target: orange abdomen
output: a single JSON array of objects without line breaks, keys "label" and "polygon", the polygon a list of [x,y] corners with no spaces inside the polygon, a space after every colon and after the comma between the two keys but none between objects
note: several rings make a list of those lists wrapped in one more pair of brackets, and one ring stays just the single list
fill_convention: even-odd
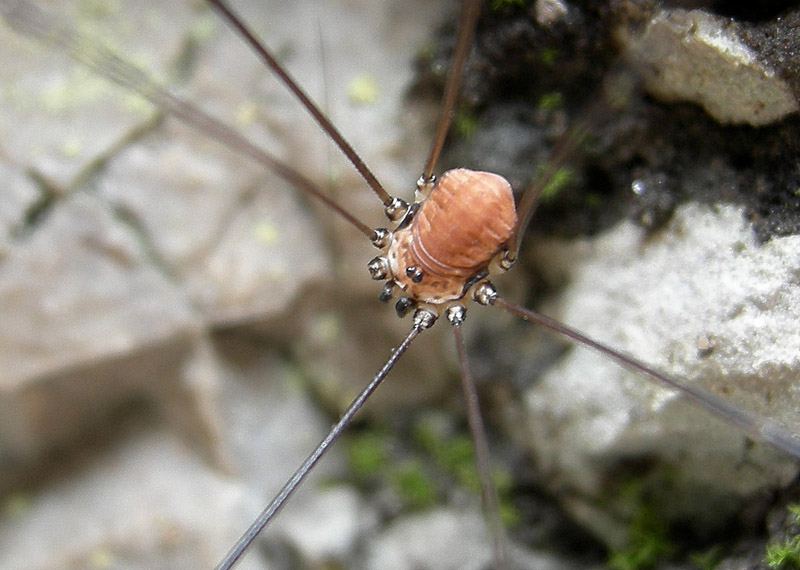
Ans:
[{"label": "orange abdomen", "polygon": [[510,238],[517,219],[512,189],[504,178],[495,174],[465,169],[453,169],[443,174],[420,207],[412,223],[411,252],[424,272],[438,275],[469,276],[486,266],[492,258]]}]

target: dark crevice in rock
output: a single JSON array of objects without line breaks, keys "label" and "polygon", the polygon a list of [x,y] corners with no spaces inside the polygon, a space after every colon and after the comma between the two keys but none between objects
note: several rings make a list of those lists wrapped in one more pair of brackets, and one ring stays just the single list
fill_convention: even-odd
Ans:
[{"label": "dark crevice in rock", "polygon": [[[719,124],[698,107],[689,103],[667,104],[639,94],[597,120],[570,164],[569,182],[554,199],[543,201],[531,225],[539,233],[566,236],[594,234],[610,227],[623,218],[633,218],[653,232],[669,220],[675,207],[685,201],[738,203],[744,205],[760,240],[765,241],[776,235],[791,235],[800,231],[800,169],[795,162],[800,148],[800,120],[792,117],[762,128]],[[616,8],[591,2],[569,4],[569,16],[547,28],[536,23],[534,8],[512,8],[490,13],[481,26],[465,80],[459,116],[480,127],[453,133],[445,158],[446,163],[499,169],[518,190],[535,177],[538,167],[568,130],[578,124],[600,94],[600,85],[610,71],[618,68],[618,56],[612,36],[618,23]],[[791,56],[798,31],[790,16],[752,28],[751,41],[759,35],[765,59],[784,62],[783,75],[797,78]],[[422,67],[421,82],[434,78],[432,71],[449,52],[452,40],[445,40]]]}]

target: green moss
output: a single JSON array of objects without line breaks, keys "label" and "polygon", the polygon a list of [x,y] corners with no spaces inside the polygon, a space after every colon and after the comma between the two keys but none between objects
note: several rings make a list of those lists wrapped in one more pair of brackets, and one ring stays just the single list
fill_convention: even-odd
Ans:
[{"label": "green moss", "polygon": [[114,562],[114,557],[111,551],[101,546],[92,550],[89,556],[89,562],[92,568],[98,570],[103,570],[109,568],[111,568]]},{"label": "green moss", "polygon": [[530,0],[492,0],[492,10],[498,10],[504,7],[524,6],[530,2]]},{"label": "green moss", "polygon": [[649,498],[643,481],[635,479],[621,483],[619,498],[630,506],[632,514],[628,527],[628,542],[624,547],[611,552],[606,566],[612,570],[642,570],[654,567],[659,562],[673,554],[675,549],[669,537],[668,528],[661,516],[658,506]]},{"label": "green moss", "polygon": [[568,166],[561,166],[552,174],[542,190],[540,196],[540,201],[545,202],[553,200],[566,188],[575,182],[575,170]]},{"label": "green moss", "polygon": [[479,483],[475,465],[475,457],[472,443],[468,436],[460,435],[443,441],[434,458],[439,466],[445,471],[456,477],[458,483],[468,488],[479,489]]},{"label": "green moss", "polygon": [[455,115],[453,121],[453,126],[458,135],[463,138],[470,138],[476,131],[478,127],[478,120],[474,115],[464,110],[458,110]]},{"label": "green moss", "polygon": [[721,560],[724,553],[721,546],[715,545],[702,552],[692,553],[689,557],[689,562],[701,570],[714,570]]},{"label": "green moss", "polygon": [[[437,467],[454,480],[456,484],[480,496],[481,489],[480,479],[475,462],[474,446],[471,439],[468,435],[460,434],[449,436],[439,433],[431,422],[421,421],[414,426],[413,436],[414,440],[433,460]],[[513,483],[512,477],[507,473],[496,468],[492,473],[492,479],[498,494],[501,519],[508,527],[518,523],[521,515],[511,501],[510,491]]]},{"label": "green moss", "polygon": [[393,472],[392,477],[393,486],[405,505],[414,510],[418,510],[432,507],[436,503],[437,495],[435,485],[424,469],[420,462],[412,460],[399,464]]},{"label": "green moss", "polygon": [[328,311],[323,313],[314,320],[311,333],[318,342],[329,343],[333,343],[339,340],[341,336],[342,326],[340,315],[334,311]]},{"label": "green moss", "polygon": [[[466,489],[479,497],[481,488],[471,438],[465,434],[451,433],[449,424],[437,421],[441,416],[429,414],[413,424],[411,434],[411,445],[400,440],[398,434],[385,426],[350,434],[344,438],[345,448],[349,467],[358,485],[365,489],[384,488],[388,485],[403,509],[416,511],[432,507],[449,494],[452,488]],[[519,522],[520,516],[510,499],[513,480],[510,475],[496,469],[491,475],[499,496],[501,520],[509,527]],[[405,458],[398,460],[397,455]]]},{"label": "green moss", "polygon": [[640,570],[653,567],[660,561],[673,553],[674,548],[669,539],[666,526],[659,518],[654,510],[643,508],[634,516],[629,529],[629,543],[623,548],[611,553],[607,565],[611,570]]},{"label": "green moss", "polygon": [[364,72],[354,77],[347,85],[347,93],[348,99],[351,103],[361,105],[372,104],[378,99],[379,93],[379,89],[378,82],[374,75]]},{"label": "green moss", "polygon": [[543,48],[537,53],[537,57],[542,64],[548,67],[553,67],[557,59],[559,52],[556,48]]},{"label": "green moss", "polygon": [[83,0],[79,5],[80,12],[84,17],[96,19],[100,19],[117,14],[121,11],[122,7],[120,0]]},{"label": "green moss", "polygon": [[[795,533],[781,541],[772,543],[767,546],[764,561],[771,568],[786,570],[787,569],[796,569],[800,568],[800,534]],[[795,517],[794,524],[796,525],[800,524],[800,504],[792,504],[787,507],[788,511]]]},{"label": "green moss", "polygon": [[471,439],[465,435],[446,436],[436,433],[432,426],[423,421],[417,423],[414,428],[413,437],[415,441],[433,460],[436,465],[443,471],[454,478],[458,484],[466,488],[476,491],[480,491],[480,483],[475,464],[475,458]]},{"label": "green moss", "polygon": [[352,436],[347,439],[346,453],[350,468],[357,478],[365,479],[374,476],[382,471],[388,465],[387,437],[378,431],[369,431]]},{"label": "green moss", "polygon": [[5,500],[2,511],[3,516],[13,519],[18,519],[25,515],[30,510],[32,502],[30,496],[24,492],[15,492],[8,496]]},{"label": "green moss", "polygon": [[766,550],[765,559],[765,563],[771,568],[781,569],[800,568],[800,536],[795,536],[782,542],[768,545]]},{"label": "green moss", "polygon": [[563,104],[563,95],[559,92],[550,92],[541,95],[537,103],[538,109],[542,111],[553,111],[559,109]]},{"label": "green moss", "polygon": [[430,452],[438,446],[441,435],[440,430],[437,430],[434,422],[428,420],[424,417],[421,421],[416,421],[412,427],[412,432],[411,436],[413,441],[425,451]]},{"label": "green moss", "polygon": [[511,493],[514,481],[512,476],[506,471],[497,469],[492,472],[492,479],[498,494],[500,515],[502,523],[508,528],[512,528],[520,524],[521,520],[521,513],[513,503]]}]

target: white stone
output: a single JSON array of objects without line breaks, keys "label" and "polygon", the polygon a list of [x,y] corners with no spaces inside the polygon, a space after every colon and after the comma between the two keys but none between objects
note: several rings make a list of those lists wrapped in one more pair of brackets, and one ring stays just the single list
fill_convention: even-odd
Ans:
[{"label": "white stone", "polygon": [[[790,437],[800,433],[797,411],[800,400],[796,379],[800,371],[800,333],[795,325],[800,293],[796,278],[800,237],[777,237],[765,244],[758,244],[739,207],[687,205],[680,208],[666,228],[649,237],[628,221],[594,239],[572,244],[543,245],[544,255],[570,282],[561,300],[560,318],[568,324],[679,379],[713,393],[758,417],[774,420]],[[750,446],[744,434],[667,390],[584,348],[573,348],[541,382],[531,387],[525,395],[530,443],[550,485],[562,491],[585,522],[606,538],[620,529],[601,523],[591,503],[607,496],[614,484],[605,472],[619,461],[641,458],[669,465],[674,495],[663,516],[692,516],[703,527],[721,519],[751,494],[787,483],[796,473],[796,461],[766,445]],[[712,337],[715,344],[709,355],[697,348],[699,337]]]}]

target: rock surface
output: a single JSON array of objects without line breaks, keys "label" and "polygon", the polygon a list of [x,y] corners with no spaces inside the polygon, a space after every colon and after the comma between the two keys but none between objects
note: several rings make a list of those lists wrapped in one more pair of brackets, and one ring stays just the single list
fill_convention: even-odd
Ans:
[{"label": "rock surface", "polygon": [[[324,320],[320,308],[342,320],[343,307],[357,307],[378,293],[362,269],[371,248],[349,230],[329,224],[327,212],[316,212],[288,185],[245,158],[165,117],[139,96],[98,77],[58,50],[12,31],[4,21],[0,132],[3,187],[0,311],[4,324],[0,346],[4,368],[0,382],[0,487],[10,506],[0,525],[0,565],[5,568],[124,567],[210,568],[319,440],[326,422],[310,404],[300,371],[285,360],[295,350],[295,336]],[[92,38],[85,45],[105,45],[245,132],[247,136],[317,180],[337,179],[337,188],[370,224],[378,223],[380,210],[338,158],[299,107],[209,10],[184,2],[144,2],[126,5],[66,3],[51,7],[50,30],[64,24]],[[411,56],[438,20],[431,7],[415,6],[429,27],[410,22],[396,3],[371,4],[370,12],[344,5],[330,8],[335,24],[322,33],[308,22],[326,22],[326,10],[280,1],[240,7],[303,83],[330,106],[335,120],[395,189],[403,167],[402,91],[411,78]],[[296,500],[296,512],[266,540],[272,561],[253,553],[245,568],[280,567],[282,552],[297,552],[307,562],[351,557],[369,510],[349,487],[313,492],[319,481],[340,472],[341,462],[328,456]],[[308,342],[318,350],[307,355],[308,368],[325,382],[334,378],[332,399],[338,405],[377,370],[399,337],[370,327],[365,335],[380,347],[365,358],[338,343],[353,332],[331,329]],[[346,94],[354,75],[370,71],[382,89],[372,104],[353,104]],[[409,403],[441,391],[417,380],[394,388]],[[359,275],[340,308],[332,304],[331,288],[351,281],[350,274]],[[361,50],[370,41],[394,45],[390,50]],[[330,521],[327,544],[321,544],[322,513]],[[331,271],[335,252],[340,258],[344,280]],[[348,269],[346,259],[354,250],[359,255],[357,269]],[[387,314],[394,332],[409,325]],[[338,535],[347,516],[353,532]],[[436,352],[435,344],[420,349],[420,354]],[[420,371],[413,360],[404,368]]]},{"label": "rock surface", "polygon": [[[651,240],[634,224],[626,223],[594,239],[568,244],[542,244],[538,253],[568,282],[558,315],[564,322],[683,381],[709,391],[760,418],[769,418],[789,436],[800,432],[795,412],[800,399],[795,380],[800,372],[800,337],[792,326],[800,300],[796,277],[799,236],[777,238],[759,245],[739,208],[722,205],[715,207],[689,206],[679,209],[670,223]],[[614,480],[614,465],[642,458],[659,464],[660,474],[654,476],[644,466],[641,475],[659,505],[664,518],[687,518],[704,530],[741,508],[743,500],[789,484],[797,473],[796,461],[765,445],[753,446],[744,433],[689,404],[672,391],[656,386],[588,350],[575,349],[525,393],[529,442],[551,485],[561,488],[573,510],[595,531],[613,541],[614,527],[592,511],[611,494],[620,492],[621,482]]]},{"label": "rock surface", "polygon": [[797,112],[800,108],[789,83],[745,41],[744,28],[734,20],[717,16],[701,10],[664,9],[650,17],[642,29],[624,27],[620,29],[620,37],[626,57],[641,70],[646,89],[656,97],[669,101],[689,101],[700,105],[720,123],[748,123],[755,126],[768,124]]},{"label": "rock surface", "polygon": [[[262,168],[166,117],[133,93],[115,87],[50,47],[11,32],[3,21],[0,36],[0,322],[0,463],[0,566],[4,568],[210,568],[325,433],[333,417],[378,368],[409,326],[374,300],[378,290],[362,269],[373,250],[356,234]],[[682,377],[702,379],[704,386],[755,412],[780,420],[794,434],[798,340],[795,330],[797,237],[758,243],[738,206],[688,204],[661,227],[615,221],[595,241],[548,239],[525,259],[544,263],[569,287],[548,306],[569,322]],[[541,352],[552,348],[515,352],[529,337],[487,310],[475,310],[469,324],[476,338],[493,325],[498,333],[477,352],[475,367],[501,376],[490,408],[535,461],[504,438],[500,462],[551,478],[546,487],[574,518],[613,545],[622,539],[629,502],[597,509],[593,499],[607,491],[611,472],[641,478],[640,460],[682,467],[670,490],[676,513],[736,505],[757,491],[778,488],[792,476],[796,464],[746,440],[675,398],[575,349],[513,404],[502,390],[508,368],[502,355],[482,360],[490,345],[503,344],[517,379],[531,380]],[[404,99],[413,77],[412,60],[429,42],[435,28],[453,14],[437,3],[387,1],[359,3],[242,2],[238,7],[343,131],[392,193],[409,196],[429,143],[427,110]],[[148,1],[132,3],[49,3],[57,18],[111,47],[334,192],[369,225],[383,224],[378,203],[292,100],[212,13],[194,3]],[[489,553],[474,497],[452,492],[453,505],[409,515],[394,500],[365,501],[360,483],[341,483],[347,471],[341,447],[334,448],[241,568],[365,567],[402,568],[482,567]],[[417,405],[449,405],[453,367],[449,331],[440,325],[419,343],[363,412],[370,421],[411,422]],[[523,567],[558,568],[597,567],[600,557],[574,554],[580,539],[557,553],[511,547]],[[574,2],[538,2],[531,19],[556,30],[566,22],[590,38],[595,26]],[[507,161],[523,142],[530,149],[551,136],[532,136],[518,128],[494,130]],[[707,160],[690,174],[710,186],[728,184],[728,164]],[[658,172],[631,178],[625,171],[613,184],[660,186]],[[502,285],[523,297],[531,277],[521,270]],[[659,141],[645,151],[670,157],[682,140]],[[535,549],[551,548],[548,535],[531,542]],[[514,536],[537,535],[523,526]],[[637,124],[634,111],[621,128]],[[697,352],[701,336],[711,349]],[[659,482],[655,468],[645,483]]]}]

